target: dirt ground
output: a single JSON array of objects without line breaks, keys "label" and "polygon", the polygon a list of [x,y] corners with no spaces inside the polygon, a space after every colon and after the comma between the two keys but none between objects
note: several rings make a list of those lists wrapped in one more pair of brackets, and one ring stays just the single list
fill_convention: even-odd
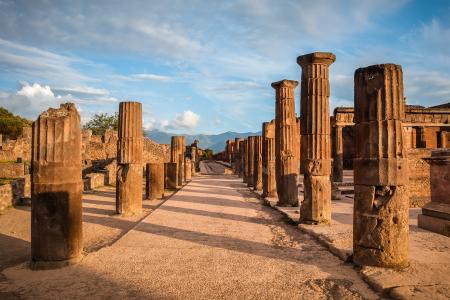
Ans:
[{"label": "dirt ground", "polygon": [[301,233],[295,226],[288,224],[281,214],[261,204],[237,177],[223,175],[200,175],[135,226],[137,220],[126,220],[108,215],[111,210],[96,197],[109,197],[109,193],[85,195],[85,204],[99,205],[86,210],[85,226],[103,226],[96,229],[105,231],[100,234],[86,234],[85,248],[88,253],[79,264],[59,270],[31,271],[23,263],[3,270],[4,279],[0,284],[1,296],[16,297],[28,299],[55,298],[92,298],[101,299],[108,298],[213,299],[230,298],[235,299],[276,298],[319,299],[374,299],[379,298],[366,284],[351,265],[344,263],[307,235]]}]

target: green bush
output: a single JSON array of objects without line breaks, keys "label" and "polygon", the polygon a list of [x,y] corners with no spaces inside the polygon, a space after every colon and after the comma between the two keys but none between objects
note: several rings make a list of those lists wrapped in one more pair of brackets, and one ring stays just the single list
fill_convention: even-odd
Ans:
[{"label": "green bush", "polygon": [[6,109],[0,106],[0,133],[10,139],[17,139],[21,135],[23,131],[23,127],[28,127],[32,125],[32,121],[26,119],[15,115],[10,112]]},{"label": "green bush", "polygon": [[90,129],[94,135],[103,135],[107,129],[117,130],[118,128],[118,114],[111,115],[104,113],[100,113],[102,114],[95,114],[93,118],[88,122],[84,125],[84,129]]}]

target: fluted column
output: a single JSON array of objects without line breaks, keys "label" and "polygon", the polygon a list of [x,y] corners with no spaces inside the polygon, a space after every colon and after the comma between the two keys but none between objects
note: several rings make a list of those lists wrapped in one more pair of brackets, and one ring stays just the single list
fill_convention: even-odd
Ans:
[{"label": "fluted column", "polygon": [[192,143],[191,148],[191,176],[195,176],[196,174],[196,166],[198,162],[197,153],[197,148],[194,143],[193,145]]},{"label": "fluted column", "polygon": [[83,245],[82,234],[82,189],[81,140],[80,117],[74,104],[69,103],[61,105],[59,109],[51,108],[41,114],[33,124],[32,147],[32,170],[31,174],[32,196],[31,223],[31,269],[44,269],[60,267],[77,262],[81,257]]},{"label": "fluted column", "polygon": [[335,60],[335,55],[330,53],[317,52],[297,57],[297,63],[302,67],[301,84],[301,165],[304,176],[304,199],[301,204],[300,213],[300,221],[304,223],[315,224],[331,222],[331,183],[330,179],[331,171],[330,119],[329,100],[330,91],[329,84],[329,67]]},{"label": "fluted column", "polygon": [[263,197],[276,197],[276,183],[275,160],[275,119],[270,122],[264,122],[262,128],[262,136],[263,142],[262,159],[263,181]]},{"label": "fluted column", "polygon": [[333,144],[332,142],[333,150],[333,181],[336,182],[343,182],[343,135],[342,126],[336,125],[333,128]]},{"label": "fluted column", "polygon": [[[177,164],[177,178],[175,179],[171,178],[171,182],[176,182],[176,187],[182,186],[184,181],[185,181],[185,166],[184,162],[185,150],[185,137],[183,136],[172,136],[171,139],[171,162]],[[173,175],[173,171],[169,174]]]},{"label": "fluted column", "polygon": [[233,150],[233,165],[234,174],[239,175],[237,176],[241,177],[240,172],[241,174],[241,169],[240,146],[240,142],[244,139],[239,138],[235,138]]},{"label": "fluted column", "polygon": [[119,105],[119,119],[118,138],[117,161],[116,199],[116,212],[119,214],[128,215],[140,213],[142,209],[142,183],[143,143],[142,116],[142,105],[138,102],[121,102]]},{"label": "fluted column", "polygon": [[256,136],[249,136],[248,138],[247,151],[247,159],[248,157],[247,165],[248,169],[247,174],[247,186],[250,187],[254,187],[254,174],[255,146],[255,142]]},{"label": "fluted column", "polygon": [[359,265],[367,265],[383,267],[403,267],[408,265],[408,212],[409,204],[407,184],[408,180],[406,149],[403,143],[404,135],[402,128],[402,121],[405,115],[403,91],[403,78],[401,66],[392,64],[370,66],[356,70],[355,75],[355,116],[356,152],[354,162],[354,181],[355,185],[353,239],[353,261]]},{"label": "fluted column", "polygon": [[248,146],[248,138],[244,140],[241,148],[242,152],[242,156],[241,154],[242,160],[242,169],[243,179],[243,183],[247,183],[248,173],[248,150],[247,152]]},{"label": "fluted column", "polygon": [[270,84],[276,90],[275,116],[275,142],[276,164],[276,181],[279,206],[298,206],[298,196],[297,177],[298,173],[295,155],[296,135],[297,128],[295,110],[295,100],[294,91],[298,84],[298,81],[288,80],[281,81]]},{"label": "fluted column", "polygon": [[164,169],[164,163],[146,163],[146,183],[145,198],[149,200],[156,199],[162,199],[164,195],[164,182],[165,178]]},{"label": "fluted column", "polygon": [[255,136],[254,153],[254,181],[253,179],[254,186],[253,186],[255,191],[261,191],[262,189],[262,136]]}]

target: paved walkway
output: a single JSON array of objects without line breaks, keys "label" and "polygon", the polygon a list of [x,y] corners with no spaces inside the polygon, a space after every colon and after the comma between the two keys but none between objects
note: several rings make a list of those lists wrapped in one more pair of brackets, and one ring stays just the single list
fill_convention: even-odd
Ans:
[{"label": "paved walkway", "polygon": [[46,271],[31,271],[23,264],[3,271],[7,281],[0,283],[0,292],[25,298],[163,298],[199,298],[206,299],[221,298],[244,299],[253,298],[354,299],[364,298],[373,299],[377,297],[361,279],[351,265],[344,263],[307,235],[300,232],[295,226],[287,225],[281,214],[260,204],[237,177],[222,175],[200,175],[113,244],[87,255],[80,264],[62,269]]}]

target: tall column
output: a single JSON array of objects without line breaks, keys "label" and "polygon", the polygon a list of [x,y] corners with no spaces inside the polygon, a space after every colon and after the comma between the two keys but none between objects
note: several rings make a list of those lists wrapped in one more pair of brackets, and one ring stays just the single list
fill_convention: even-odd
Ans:
[{"label": "tall column", "polygon": [[198,161],[197,154],[197,148],[194,143],[193,145],[192,143],[191,148],[191,176],[195,176],[196,174],[196,165]]},{"label": "tall column", "polygon": [[294,91],[298,84],[298,81],[288,80],[281,81],[270,84],[276,91],[276,99],[275,138],[276,168],[276,182],[279,206],[298,206],[298,192],[297,179],[298,171],[295,156],[296,134],[297,130],[295,110],[295,100]]},{"label": "tall column", "polygon": [[171,139],[171,156],[170,161],[177,164],[177,178],[171,181],[175,181],[177,186],[182,186],[185,178],[184,173],[184,167],[185,169],[184,162],[185,140],[185,136],[172,136]]},{"label": "tall column", "polygon": [[119,214],[128,215],[140,213],[142,209],[142,183],[143,141],[142,118],[142,105],[138,102],[121,102],[119,106],[119,123],[118,134],[117,167],[116,194],[116,212]]},{"label": "tall column", "polygon": [[262,136],[255,136],[254,155],[254,177],[253,181],[254,185],[254,190],[257,191],[261,191],[262,189]]},{"label": "tall column", "polygon": [[301,164],[304,177],[304,199],[301,204],[300,213],[300,221],[304,223],[315,224],[331,222],[331,183],[330,179],[331,171],[330,119],[329,104],[329,67],[335,60],[335,55],[331,53],[316,52],[309,54],[297,57],[297,63],[302,67],[301,84]]},{"label": "tall column", "polygon": [[162,199],[164,195],[164,181],[165,177],[164,170],[164,163],[146,163],[146,183],[145,198],[149,200],[156,199]]},{"label": "tall column", "polygon": [[255,144],[255,140],[256,136],[250,136],[248,137],[247,148],[247,186],[249,187],[253,187],[254,185],[254,170]]},{"label": "tall column", "polygon": [[355,73],[355,132],[356,152],[354,162],[354,178],[355,188],[353,234],[353,261],[358,265],[367,265],[383,267],[405,267],[408,263],[408,212],[409,204],[407,184],[408,180],[406,149],[403,144],[404,136],[402,128],[402,121],[405,116],[405,111],[403,97],[403,78],[401,66],[392,64],[383,64],[357,69]]},{"label": "tall column", "polygon": [[234,174],[239,175],[237,176],[241,177],[240,172],[241,174],[241,164],[240,159],[241,161],[240,154],[240,142],[243,140],[240,138],[235,138],[233,150],[233,164]]},{"label": "tall column", "polygon": [[239,172],[238,173],[238,177],[241,178],[243,177],[243,153],[245,153],[242,148],[244,147],[244,139],[239,139],[238,146],[239,151],[238,156],[239,157],[238,162],[239,166],[238,167]]},{"label": "tall column", "polygon": [[190,158],[186,157],[185,156],[184,162],[185,160],[185,176],[186,182],[192,181],[191,180],[191,165],[192,163]]},{"label": "tall column", "polygon": [[333,140],[332,144],[333,148],[333,181],[336,182],[343,182],[343,137],[342,126],[336,125],[333,128]]},{"label": "tall column", "polygon": [[32,170],[31,174],[32,186],[31,233],[31,269],[44,269],[61,267],[75,263],[81,258],[83,244],[82,237],[82,192],[83,186],[81,176],[82,169],[81,160],[81,140],[80,117],[74,104],[68,103],[61,105],[59,109],[51,108],[41,114],[33,124],[32,149]]},{"label": "tall column", "polygon": [[301,141],[300,124],[301,122],[299,116],[297,119],[296,117],[296,121],[295,146],[294,151],[296,160],[296,164],[297,174],[301,173],[300,172],[300,160],[301,162],[300,155],[300,147]]},{"label": "tall column", "polygon": [[262,128],[262,135],[263,143],[262,158],[263,180],[263,197],[276,197],[276,183],[275,160],[275,119],[270,122],[264,122]]},{"label": "tall column", "polygon": [[242,169],[243,179],[243,183],[247,183],[248,173],[248,163],[247,165],[248,159],[248,150],[247,152],[248,144],[248,138],[244,140],[241,148],[242,152],[241,156],[242,158]]}]

